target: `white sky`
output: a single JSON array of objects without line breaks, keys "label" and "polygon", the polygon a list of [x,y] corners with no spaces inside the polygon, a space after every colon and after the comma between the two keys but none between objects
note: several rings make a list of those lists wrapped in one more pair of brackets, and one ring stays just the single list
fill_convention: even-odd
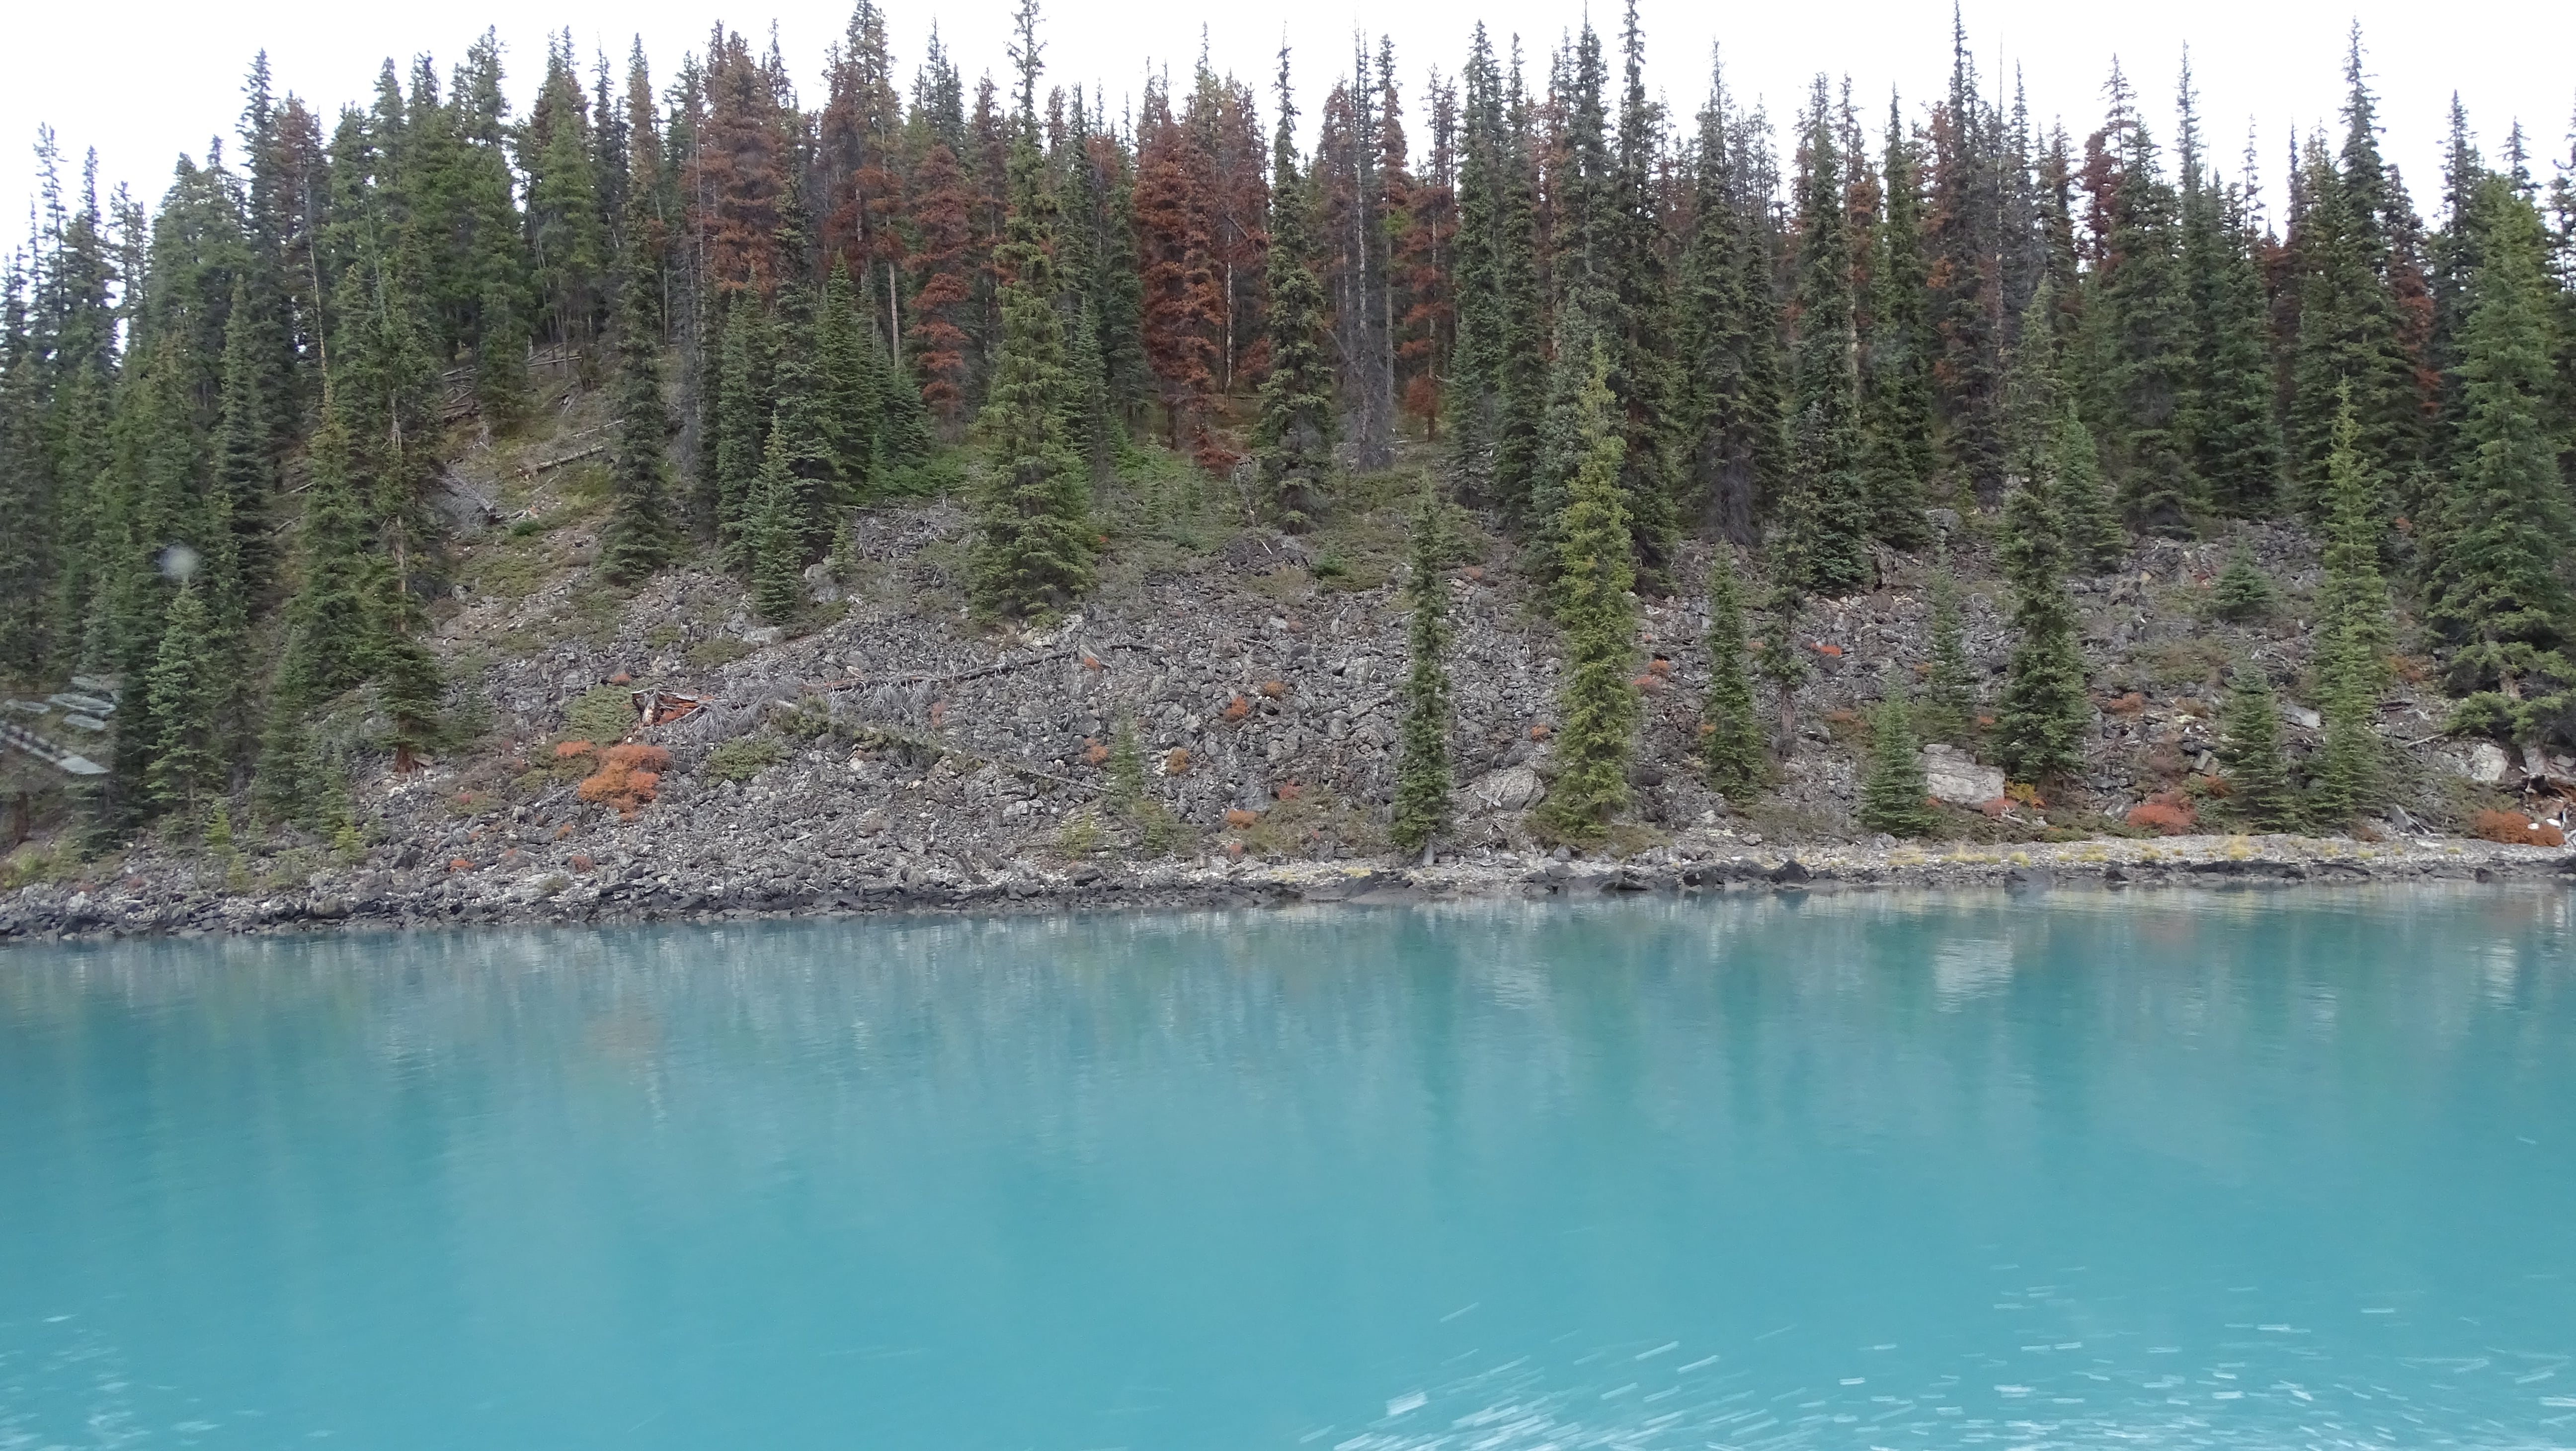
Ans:
[{"label": "white sky", "polygon": [[[2288,129],[2335,118],[2346,25],[2360,20],[2392,154],[2429,222],[2448,97],[2458,89],[2491,160],[2519,116],[2540,159],[2566,160],[2576,97],[2576,2],[2525,0],[2440,5],[2392,0],[2161,0],[2153,5],[2070,5],[2061,0],[1966,0],[1965,19],[1985,77],[2019,66],[2041,121],[2061,115],[2078,139],[2099,122],[2102,83],[2115,53],[2170,141],[2174,74],[2188,40],[2214,151],[2232,167],[2248,123],[2258,127],[2266,195],[2276,207]],[[541,68],[547,30],[569,25],[583,53],[603,45],[620,69],[630,35],[641,32],[661,85],[711,27],[706,0],[554,0],[550,5],[140,2],[107,7],[32,0],[15,14],[0,77],[0,195],[13,210],[0,249],[24,235],[36,126],[50,121],[76,169],[83,148],[98,148],[104,184],[124,181],[156,201],[179,150],[202,155],[210,133],[231,135],[249,55],[265,46],[281,89],[297,91],[329,118],[342,102],[365,97],[380,59],[431,52],[444,71],[487,24],[499,25],[514,103],[522,107]],[[1050,81],[1104,82],[1113,110],[1139,89],[1150,66],[1187,72],[1204,25],[1215,66],[1266,86],[1283,33],[1295,48],[1309,136],[1320,89],[1347,64],[1354,27],[1391,33],[1410,95],[1428,66],[1455,73],[1477,17],[1501,40],[1520,32],[1541,85],[1545,49],[1582,15],[1581,0],[1427,0],[1370,6],[1274,0],[1201,7],[1156,0],[1049,0],[1044,31]],[[1846,0],[1836,5],[1716,5],[1644,0],[1652,85],[1685,118],[1703,98],[1711,42],[1724,43],[1732,89],[1765,100],[1784,123],[1818,70],[1849,76],[1874,124],[1894,84],[1914,115],[1945,85],[1951,8],[1938,0]],[[955,6],[888,0],[899,75],[910,77],[934,12],[961,70],[1004,72],[1009,0]],[[777,15],[779,37],[804,101],[820,104],[822,53],[848,20],[840,0],[799,0]],[[771,16],[749,12],[724,17],[764,43]],[[1598,17],[1615,52],[1618,10],[1603,0]]]}]

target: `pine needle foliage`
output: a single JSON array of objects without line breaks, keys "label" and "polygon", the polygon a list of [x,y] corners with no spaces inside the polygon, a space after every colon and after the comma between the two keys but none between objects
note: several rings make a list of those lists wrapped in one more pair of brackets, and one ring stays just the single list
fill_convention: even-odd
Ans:
[{"label": "pine needle foliage", "polygon": [[1627,771],[1640,709],[1633,677],[1636,661],[1636,606],[1630,591],[1634,577],[1618,472],[1624,448],[1613,418],[1606,355],[1594,344],[1591,378],[1581,392],[1577,415],[1584,451],[1570,481],[1556,533],[1560,543],[1556,617],[1564,640],[1566,662],[1559,693],[1560,716],[1553,757],[1557,773],[1538,814],[1542,827],[1561,840],[1589,844],[1601,840],[1610,821],[1629,801]]},{"label": "pine needle foliage", "polygon": [[[991,459],[977,498],[978,543],[973,556],[971,593],[979,609],[996,616],[1030,617],[1059,611],[1091,586],[1094,566],[1087,475],[1069,437],[1066,422],[1079,404],[1078,385],[1067,365],[1051,260],[1057,210],[1037,146],[1035,114],[1018,117],[1009,160],[1011,211],[999,257],[1008,278],[1001,292],[1002,341],[982,421]],[[1034,40],[1024,33],[1022,47],[1035,65]],[[1024,32],[1032,13],[1023,6]]]},{"label": "pine needle foliage", "polygon": [[1451,683],[1445,658],[1450,645],[1446,569],[1449,553],[1447,506],[1434,482],[1427,475],[1413,530],[1413,546],[1404,592],[1411,611],[1408,634],[1410,669],[1401,691],[1400,757],[1390,836],[1405,853],[1426,852],[1449,824],[1454,779],[1449,740],[1453,710]]},{"label": "pine needle foliage", "polygon": [[1970,740],[1975,723],[1976,701],[1974,672],[1966,647],[1960,592],[1954,573],[1944,566],[1936,571],[1932,579],[1929,630],[1930,668],[1923,697],[1912,714],[1925,740],[1965,746]]},{"label": "pine needle foliage", "polygon": [[2279,595],[2269,575],[2256,564],[2248,550],[2240,543],[2231,553],[2214,584],[2211,599],[2211,610],[2218,618],[2235,623],[2248,623],[2269,618],[2278,606]]},{"label": "pine needle foliage", "polygon": [[2075,611],[2064,583],[2065,550],[2057,515],[2045,479],[2027,480],[2007,501],[2003,564],[2015,596],[2012,621],[2016,636],[1997,713],[1996,749],[2003,766],[2017,779],[2034,782],[2079,771],[2090,711]]},{"label": "pine needle foliage", "polygon": [[1708,624],[1703,643],[1710,675],[1703,703],[1698,744],[1704,777],[1710,789],[1736,798],[1752,792],[1765,778],[1768,764],[1752,686],[1740,584],[1728,547],[1722,544],[1715,550],[1706,581]]},{"label": "pine needle foliage", "polygon": [[1906,704],[1901,697],[1889,697],[1873,712],[1870,760],[1861,789],[1857,815],[1863,826],[1899,837],[1930,836],[1938,824],[1929,800],[1920,742],[1913,729]]},{"label": "pine needle foliage", "polygon": [[2294,831],[2303,820],[2302,805],[2283,753],[2281,717],[2272,688],[2260,669],[2240,663],[2232,674],[2229,695],[2222,708],[2221,737],[2217,753],[2233,812],[2246,824],[2261,831]]}]

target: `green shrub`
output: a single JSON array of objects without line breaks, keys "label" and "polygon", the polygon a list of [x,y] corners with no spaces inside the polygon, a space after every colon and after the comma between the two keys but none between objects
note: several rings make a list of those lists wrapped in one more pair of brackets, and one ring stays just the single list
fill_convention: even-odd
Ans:
[{"label": "green shrub", "polygon": [[628,687],[602,684],[589,689],[566,705],[563,730],[558,739],[590,741],[603,747],[621,740],[634,729],[638,718]]},{"label": "green shrub", "polygon": [[709,755],[701,768],[703,774],[722,781],[747,782],[785,758],[785,750],[778,741],[764,737],[738,737],[719,744]]}]

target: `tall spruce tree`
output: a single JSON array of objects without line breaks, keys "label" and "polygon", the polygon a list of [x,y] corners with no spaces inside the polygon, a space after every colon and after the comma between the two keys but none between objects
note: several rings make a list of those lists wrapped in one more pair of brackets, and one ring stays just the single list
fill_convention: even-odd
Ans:
[{"label": "tall spruce tree", "polygon": [[1754,699],[1740,585],[1727,544],[1720,542],[1713,552],[1706,585],[1708,622],[1703,641],[1709,674],[1697,741],[1704,778],[1711,789],[1740,800],[1762,782],[1766,769],[1764,742]]},{"label": "tall spruce tree", "polygon": [[1935,461],[1929,325],[1924,312],[1929,294],[1919,156],[1907,134],[1895,99],[1891,96],[1881,177],[1884,210],[1876,255],[1869,260],[1871,325],[1863,348],[1864,432],[1869,502],[1877,538],[1894,547],[1911,550],[1925,542],[1924,490]]},{"label": "tall spruce tree", "polygon": [[2386,776],[2385,750],[2376,728],[2377,704],[2392,675],[2390,661],[2396,643],[2389,592],[2378,562],[2387,529],[2376,477],[2359,456],[2359,424],[2347,401],[2339,411],[2335,448],[2329,457],[2326,496],[2325,588],[2320,602],[2316,667],[2325,738],[2311,789],[2311,802],[2320,821],[2347,821],[2378,803]]},{"label": "tall spruce tree", "polygon": [[1008,279],[1000,294],[1001,342],[982,423],[991,459],[978,499],[978,540],[973,560],[972,594],[980,608],[999,615],[1030,616],[1062,608],[1090,586],[1093,565],[1087,480],[1067,434],[1066,420],[1079,398],[1066,362],[1051,259],[1056,217],[1054,195],[1044,180],[1033,97],[1040,64],[1035,0],[1022,0],[1015,21],[1023,103],[1009,146],[1010,214],[998,258]]},{"label": "tall spruce tree", "polygon": [[1404,591],[1409,608],[1409,672],[1402,688],[1401,742],[1390,839],[1403,851],[1427,853],[1449,824],[1454,778],[1448,739],[1453,709],[1446,655],[1449,648],[1447,505],[1436,484],[1427,475],[1414,525],[1410,563]]},{"label": "tall spruce tree", "polygon": [[1758,520],[1783,487],[1787,438],[1780,387],[1780,324],[1767,227],[1768,184],[1755,144],[1762,135],[1747,118],[1731,114],[1722,71],[1713,67],[1710,96],[1699,117],[1693,230],[1681,271],[1689,414],[1684,446],[1701,528],[1741,546],[1759,543]]},{"label": "tall spruce tree", "polygon": [[1636,606],[1630,591],[1634,577],[1619,472],[1624,446],[1614,418],[1606,348],[1594,343],[1590,379],[1581,391],[1579,416],[1584,455],[1566,489],[1566,501],[1556,533],[1560,548],[1556,614],[1567,656],[1559,690],[1560,719],[1552,754],[1556,774],[1538,814],[1542,826],[1563,840],[1589,844],[1600,840],[1612,818],[1629,803],[1627,770],[1641,707],[1632,677],[1636,662]]},{"label": "tall spruce tree", "polygon": [[1295,140],[1296,113],[1289,84],[1288,53],[1282,47],[1278,82],[1279,116],[1274,140],[1268,261],[1270,371],[1262,387],[1262,409],[1255,442],[1272,518],[1285,530],[1302,533],[1319,516],[1332,453],[1333,385],[1323,334],[1324,293],[1313,266],[1312,187],[1301,174]]},{"label": "tall spruce tree", "polygon": [[[2439,534],[2433,542],[2426,621],[2449,652],[2445,681],[2462,698],[2450,722],[2454,731],[2523,740],[2566,736],[2576,704],[2576,671],[2563,651],[2576,627],[2567,574],[2576,550],[2576,523],[2556,461],[2566,424],[2553,405],[2552,332],[2540,216],[2509,178],[2491,176],[2480,190],[2487,236],[2486,257],[2476,277],[2462,369],[2465,415],[2460,432],[2465,465],[2454,475]],[[2354,387],[2356,412],[2364,396]]]},{"label": "tall spruce tree", "polygon": [[1862,470],[1857,391],[1857,345],[1853,319],[1852,259],[1844,208],[1842,159],[1825,81],[1820,75],[1811,92],[1799,187],[1800,247],[1792,403],[1794,424],[1784,528],[1793,538],[1799,585],[1818,594],[1840,595],[1865,587],[1872,579],[1870,498]]},{"label": "tall spruce tree", "polygon": [[2064,582],[2066,550],[2048,478],[2027,478],[2007,501],[2002,565],[2015,595],[2012,619],[2015,635],[1996,717],[1995,745],[2000,762],[2015,778],[2030,782],[2073,775],[2081,769],[2084,736],[2090,717],[2077,617]]},{"label": "tall spruce tree", "polygon": [[[611,456],[611,513],[602,533],[601,561],[609,578],[622,583],[641,581],[677,557],[681,537],[673,517],[667,452],[671,429],[661,385],[661,344],[655,316],[651,271],[639,263],[641,240],[630,241],[630,260],[620,297],[616,331],[617,371],[615,382],[616,433]],[[636,218],[630,220],[630,235],[641,229]]]},{"label": "tall spruce tree", "polygon": [[2188,427],[2195,405],[2190,301],[2181,257],[2177,198],[2161,167],[2159,150],[2138,111],[2135,97],[2115,65],[2109,87],[2112,108],[2104,133],[2110,161],[2097,202],[2106,216],[2105,261],[2092,272],[2094,290],[2085,315],[2092,332],[2090,377],[2097,434],[2114,461],[2114,474],[2129,522],[2149,533],[2187,536],[2205,505],[2203,485],[2193,469]]}]

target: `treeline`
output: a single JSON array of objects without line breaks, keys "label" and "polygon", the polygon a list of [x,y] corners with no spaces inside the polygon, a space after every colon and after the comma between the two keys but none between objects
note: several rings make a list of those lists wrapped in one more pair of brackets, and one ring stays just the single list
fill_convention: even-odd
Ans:
[{"label": "treeline", "polygon": [[[855,507],[962,479],[978,507],[972,593],[996,617],[1060,610],[1088,588],[1099,541],[1091,504],[1125,448],[1156,440],[1214,471],[1248,470],[1276,523],[1297,530],[1330,515],[1337,477],[1389,467],[1408,435],[1436,449],[1449,497],[1502,519],[1545,588],[1586,691],[1559,758],[1627,749],[1634,593],[1674,591],[1687,535],[1761,550],[1762,589],[1712,582],[1765,643],[1731,667],[1789,692],[1802,602],[1869,587],[1883,552],[1926,548],[1932,509],[2000,508],[2020,639],[1997,746],[2018,773],[2072,769],[2087,704],[2065,573],[2110,566],[2132,533],[2191,535],[2293,514],[2330,528],[2353,621],[2410,587],[2471,732],[2569,738],[2576,438],[2576,170],[2541,180],[2520,132],[2490,161],[2457,104],[2431,226],[2386,158],[2356,32],[2340,130],[2299,137],[2277,200],[2216,156],[2185,69],[2168,142],[2115,67],[2101,124],[2078,139],[1978,72],[1960,35],[1945,95],[1880,109],[1821,78],[1784,128],[1711,77],[1696,115],[1670,116],[1649,90],[1633,5],[1613,51],[1589,25],[1535,63],[1477,28],[1460,71],[1406,92],[1390,45],[1355,49],[1302,152],[1283,52],[1266,128],[1257,87],[1211,70],[1149,80],[1132,115],[1044,79],[1034,0],[1023,0],[1006,76],[969,82],[935,37],[904,86],[875,0],[861,0],[809,106],[778,55],[721,28],[658,90],[639,45],[618,70],[556,41],[528,114],[512,115],[492,35],[444,75],[424,56],[327,120],[253,64],[237,145],[184,159],[155,211],[69,177],[48,134],[34,235],[9,264],[0,363],[0,673],[35,683],[80,667],[124,681],[109,821],[207,814],[249,782],[269,815],[329,825],[347,807],[312,721],[353,699],[400,762],[436,740],[442,686],[422,636],[445,563],[426,497],[450,428],[509,429],[529,405],[531,358],[568,359],[616,400],[607,573],[631,582],[706,546],[782,618]],[[1712,779],[1751,770],[1753,687],[1741,678],[1712,692]],[[1569,832],[1617,810],[1621,774],[1601,764],[1550,797]],[[2361,622],[2348,692],[2365,711],[2395,639]]]}]

